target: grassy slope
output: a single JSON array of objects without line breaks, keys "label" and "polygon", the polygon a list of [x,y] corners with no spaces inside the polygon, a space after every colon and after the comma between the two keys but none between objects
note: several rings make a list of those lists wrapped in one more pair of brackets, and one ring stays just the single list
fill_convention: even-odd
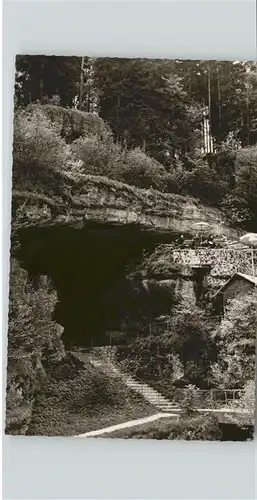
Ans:
[{"label": "grassy slope", "polygon": [[[98,384],[98,379],[101,374],[97,369],[84,364],[84,367],[77,370],[74,377],[74,370],[64,380],[59,379],[55,369],[52,370],[45,385],[36,400],[34,407],[31,423],[27,435],[72,436],[82,433],[125,422],[130,420],[155,414],[157,410],[138,395],[129,389],[119,379],[115,380],[110,378],[107,383],[115,384],[113,391],[114,397],[113,401],[108,400],[103,393],[93,394],[95,399],[88,404],[87,400],[90,396],[92,381]],[[91,390],[96,391],[94,385]]]}]

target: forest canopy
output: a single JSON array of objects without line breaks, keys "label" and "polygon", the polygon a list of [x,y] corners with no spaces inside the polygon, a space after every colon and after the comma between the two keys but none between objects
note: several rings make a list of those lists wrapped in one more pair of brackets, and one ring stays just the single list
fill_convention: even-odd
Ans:
[{"label": "forest canopy", "polygon": [[[37,103],[79,109],[102,118],[106,124],[105,132],[92,135],[88,132],[86,137],[78,137],[72,148],[73,156],[83,164],[84,171],[117,179],[142,187],[153,187],[162,191],[191,195],[205,202],[223,209],[233,224],[243,224],[246,229],[254,229],[257,219],[256,189],[257,177],[256,154],[257,132],[257,82],[256,63],[237,61],[195,61],[106,58],[39,56],[18,56],[16,68],[16,107],[20,108]],[[206,136],[204,120],[208,122],[209,131]]]}]

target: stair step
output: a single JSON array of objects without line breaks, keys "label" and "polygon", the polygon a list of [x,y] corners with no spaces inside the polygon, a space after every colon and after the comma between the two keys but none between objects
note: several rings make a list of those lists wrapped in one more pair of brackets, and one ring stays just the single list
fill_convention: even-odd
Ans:
[{"label": "stair step", "polygon": [[163,396],[156,390],[149,386],[145,383],[137,380],[132,377],[125,374],[121,374],[119,368],[107,362],[107,363],[102,360],[92,359],[91,357],[91,362],[94,366],[98,367],[102,366],[110,375],[115,375],[120,374],[127,387],[128,387],[142,395],[148,402],[152,404],[158,408],[162,411],[167,412],[171,412],[179,409],[170,401]]}]

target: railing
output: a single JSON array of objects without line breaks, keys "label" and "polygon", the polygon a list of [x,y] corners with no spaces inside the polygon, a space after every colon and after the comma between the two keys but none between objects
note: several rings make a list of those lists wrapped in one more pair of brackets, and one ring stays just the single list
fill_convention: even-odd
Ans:
[{"label": "railing", "polygon": [[[244,389],[211,389],[207,390],[195,389],[174,389],[173,394],[171,390],[170,398],[171,396],[173,401],[178,403],[182,405],[187,401],[191,402],[194,407],[198,408],[215,409],[227,407],[239,407],[242,398],[244,394]],[[250,407],[249,410],[254,409],[254,397],[248,401]]]},{"label": "railing", "polygon": [[189,388],[179,389],[171,386],[170,388],[166,386],[162,388],[161,384],[156,385],[150,381],[144,381],[134,374],[125,369],[122,363],[119,363],[112,358],[112,347],[105,349],[100,348],[86,349],[82,350],[93,360],[103,362],[103,367],[109,375],[117,376],[118,372],[124,379],[133,379],[137,384],[141,385],[141,394],[149,397],[149,392],[153,400],[152,404],[163,408],[165,411],[165,400],[169,411],[168,405],[171,404],[180,411],[186,407],[195,410],[208,410],[213,411],[217,410],[226,412],[231,410],[237,414],[244,413],[250,414],[252,419],[254,414],[255,400],[254,396],[248,398],[247,405],[243,397],[245,393],[244,389],[216,389],[216,388],[204,390],[193,387]]}]

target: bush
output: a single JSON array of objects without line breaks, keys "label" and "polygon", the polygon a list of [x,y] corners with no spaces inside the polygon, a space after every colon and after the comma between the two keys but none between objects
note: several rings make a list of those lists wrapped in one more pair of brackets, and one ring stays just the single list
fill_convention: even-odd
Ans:
[{"label": "bush", "polygon": [[[81,363],[70,355],[55,365],[52,370],[47,372],[47,377],[44,384],[38,393],[34,405],[33,414],[27,434],[34,435],[73,435],[125,421],[154,413],[154,408],[133,391],[127,388],[121,379],[117,376],[111,376],[103,371],[88,364]],[[68,376],[62,376],[68,373]]]},{"label": "bush", "polygon": [[125,388],[120,379],[111,377],[101,371],[88,367],[83,369],[79,371],[74,377],[68,380],[64,380],[59,377],[56,379],[52,376],[43,387],[44,397],[53,397],[58,402],[60,407],[78,413],[84,413],[89,414],[93,412],[101,411],[101,407],[106,407],[113,408],[124,405],[126,397]]},{"label": "bush", "polygon": [[213,381],[216,387],[230,389],[241,389],[250,381],[254,379],[255,371],[255,357],[256,347],[257,313],[256,302],[257,304],[257,293],[253,292],[250,294],[236,297],[227,305],[226,314],[216,329],[214,335],[218,350],[218,357],[217,362],[212,365],[212,373]]},{"label": "bush", "polygon": [[235,156],[233,183],[233,187],[229,189],[226,195],[222,200],[221,206],[229,220],[234,224],[241,225],[243,224],[246,229],[255,230],[257,218],[257,197],[256,193],[257,189],[257,146],[253,146],[237,150]]},{"label": "bush", "polygon": [[226,189],[215,169],[210,167],[207,165],[200,165],[191,172],[186,173],[183,178],[183,188],[187,193],[200,199],[210,204],[217,206],[224,195]]},{"label": "bush", "polygon": [[109,128],[100,117],[92,113],[87,113],[74,108],[70,109],[61,107],[53,103],[39,106],[34,104],[27,106],[26,110],[33,114],[36,109],[40,108],[46,117],[54,124],[61,136],[68,144],[83,136],[92,135],[96,135],[103,136],[109,132]]},{"label": "bush", "polygon": [[76,159],[82,162],[83,172],[87,174],[106,176],[113,178],[120,178],[121,162],[121,151],[119,147],[115,145],[111,134],[107,133],[101,137],[98,135],[89,135],[86,137],[82,137],[73,142],[72,150]]},{"label": "bush", "polygon": [[164,167],[155,160],[146,155],[143,151],[138,148],[125,152],[120,145],[114,143],[112,135],[108,132],[103,135],[90,135],[80,138],[73,143],[72,148],[76,160],[82,161],[83,169],[86,174],[106,176],[142,188],[153,188],[161,191],[165,191],[167,187],[167,174]]},{"label": "bush", "polygon": [[243,223],[246,227],[251,222],[252,216],[251,211],[250,211],[246,200],[237,196],[233,193],[234,194],[227,194],[224,198],[221,203],[221,207],[225,214],[227,218],[233,225],[237,225],[242,226]]},{"label": "bush", "polygon": [[165,169],[162,165],[152,158],[148,156],[139,148],[135,148],[127,152],[124,158],[121,171],[122,180],[129,184],[133,184],[139,187],[148,189],[152,187],[153,188],[162,191],[166,191],[167,185],[167,174]]},{"label": "bush", "polygon": [[21,416],[23,411],[33,400],[36,390],[40,387],[45,376],[44,362],[47,357],[48,362],[59,360],[64,356],[64,350],[61,340],[62,328],[52,320],[52,315],[56,301],[56,294],[51,290],[48,280],[42,277],[38,284],[37,289],[33,289],[28,280],[26,271],[22,270],[15,259],[11,259],[10,290],[8,344],[7,389],[7,397],[6,401],[7,415],[6,428],[10,433],[14,423],[17,419],[17,411]]},{"label": "bush", "polygon": [[52,123],[45,115],[41,106],[35,106],[32,111],[17,111],[14,120],[13,164],[13,184],[16,189],[20,187],[24,190],[28,187],[41,191],[46,179],[50,179],[54,183],[58,182],[54,177],[54,173],[70,171],[74,165],[74,159],[72,156],[70,148],[61,136],[56,125]]},{"label": "bush", "polygon": [[236,160],[235,195],[241,199],[246,201],[247,207],[250,212],[251,216],[251,220],[252,224],[256,225],[257,217],[257,146],[252,147],[243,149],[238,152]]}]

